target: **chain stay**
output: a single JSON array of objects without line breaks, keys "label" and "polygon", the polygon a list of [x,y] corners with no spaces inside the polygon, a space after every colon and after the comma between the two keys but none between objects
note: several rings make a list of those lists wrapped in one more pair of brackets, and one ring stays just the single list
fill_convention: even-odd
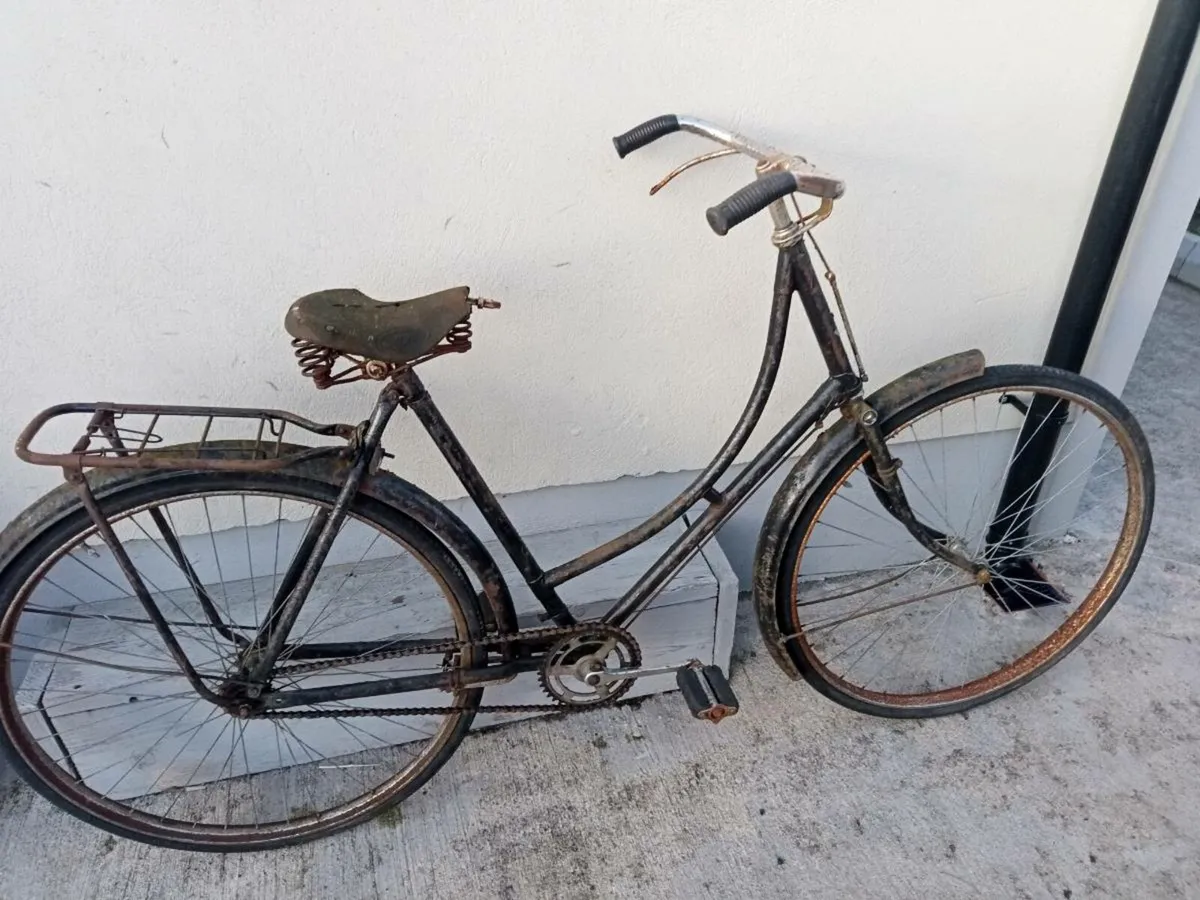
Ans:
[{"label": "chain stay", "polygon": [[[556,712],[561,713],[586,711],[606,707],[610,702],[598,702],[585,707],[575,707],[560,703],[542,704],[514,704],[484,705],[473,709],[455,706],[378,708],[350,710],[283,710],[263,713],[252,718],[261,719],[305,719],[363,717],[388,717],[434,715],[448,715],[461,712],[496,713]],[[620,698],[615,696],[612,702]]]},{"label": "chain stay", "polygon": [[[356,656],[288,665],[278,669],[277,673],[284,676],[314,672],[349,664],[356,664],[420,655],[446,654],[471,648],[484,648],[530,640],[564,638],[576,634],[610,629],[624,635],[624,630],[594,622],[567,626],[548,626],[524,630],[509,634],[491,635],[482,640],[466,641],[451,639],[437,645],[381,651]],[[449,706],[321,710],[290,710],[266,711],[253,717],[261,719],[303,719],[437,715],[447,715],[467,711],[500,713],[579,712],[607,707],[621,698],[615,695],[611,700],[576,707],[563,703],[541,704],[501,704],[469,708]]]}]

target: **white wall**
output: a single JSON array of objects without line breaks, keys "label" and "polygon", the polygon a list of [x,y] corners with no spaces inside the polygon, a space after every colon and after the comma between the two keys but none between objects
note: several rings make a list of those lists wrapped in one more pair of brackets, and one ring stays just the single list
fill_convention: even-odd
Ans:
[{"label": "white wall", "polygon": [[[464,282],[506,308],[477,316],[474,351],[424,367],[423,377],[499,491],[702,466],[749,390],[764,334],[773,261],[763,221],[718,240],[704,224],[703,209],[750,178],[748,166],[724,161],[688,174],[652,201],[645,189],[700,144],[681,135],[618,162],[607,138],[656,113],[699,114],[808,156],[848,181],[847,196],[821,234],[841,277],[870,371],[880,381],[938,354],[979,345],[996,361],[1040,358],[1153,7],[1152,0],[846,2],[682,3],[97,3],[9,0],[0,11],[0,324],[6,340],[0,406],[10,436],[40,407],[66,398],[285,405],[319,416],[355,420],[365,414],[369,391],[352,387],[317,394],[297,375],[280,323],[290,298],[322,287],[353,286],[387,299]],[[445,497],[461,492],[408,419],[390,436],[396,467]],[[765,424],[779,424],[819,377],[819,360],[798,316],[795,349]],[[8,518],[56,478],[0,455],[0,518]]]},{"label": "white wall", "polygon": [[[1187,243],[1186,229],[1200,197],[1200,53],[1194,48],[1160,146],[1127,238],[1083,372],[1117,393],[1123,392],[1169,274],[1180,276],[1171,263],[1181,249],[1180,239]],[[1200,274],[1200,255],[1193,270]]]}]

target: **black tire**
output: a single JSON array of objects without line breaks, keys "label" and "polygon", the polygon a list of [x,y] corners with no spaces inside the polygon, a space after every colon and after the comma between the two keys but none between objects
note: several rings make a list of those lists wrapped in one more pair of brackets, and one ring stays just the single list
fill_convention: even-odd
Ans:
[{"label": "black tire", "polygon": [[[869,676],[855,675],[867,684],[856,684],[847,672],[834,671],[830,666],[851,669],[850,657],[860,652],[846,636],[835,654],[833,647],[817,651],[815,631],[834,630],[853,620],[856,627],[877,628],[856,643],[865,655],[882,639],[878,633],[891,626],[856,624],[874,614],[876,623],[890,615],[895,622],[904,603],[921,609],[937,595],[908,597],[892,604],[860,605],[846,615],[818,619],[808,608],[852,597],[839,583],[811,590],[815,600],[802,599],[801,578],[806,549],[826,550],[812,542],[813,533],[834,496],[858,472],[869,478],[860,467],[867,457],[866,446],[860,439],[822,476],[804,506],[787,539],[775,595],[777,616],[784,634],[794,636],[786,642],[787,651],[804,678],[822,694],[844,706],[863,713],[891,717],[923,717],[956,713],[995,699],[1029,682],[1066,656],[1085,639],[1111,609],[1129,582],[1143,549],[1149,531],[1154,495],[1153,467],[1148,443],[1138,423],[1120,400],[1104,388],[1076,374],[1041,366],[991,366],[979,377],[946,388],[921,399],[889,416],[880,426],[891,447],[893,438],[910,433],[919,448],[915,423],[929,421],[935,412],[944,419],[949,404],[970,399],[974,410],[977,398],[988,393],[1016,395],[1026,387],[1077,405],[1108,428],[1113,447],[1118,448],[1124,463],[1129,498],[1121,519],[1120,538],[1096,586],[1076,605],[1056,607],[1069,617],[1036,646],[989,675],[973,678],[954,688],[904,693],[872,690]],[[883,593],[885,582],[908,577],[907,563],[877,569],[861,590]],[[993,601],[1000,623],[1043,613],[1035,607],[1008,609]],[[921,460],[899,443],[892,450],[904,463],[901,473],[921,466]],[[977,594],[963,594],[943,602],[946,608],[966,597],[992,597],[988,588],[979,587]],[[898,530],[900,525],[878,505],[876,511]],[[1093,474],[1090,468],[1080,491],[1091,490]],[[828,583],[832,577],[819,575],[804,584]],[[941,468],[944,482],[950,469],[943,456]],[[897,653],[902,655],[914,638],[910,636]],[[910,486],[907,492],[911,498],[921,499]],[[917,636],[931,631],[927,621]],[[944,628],[953,613],[947,613],[940,626]],[[899,570],[901,575],[892,578],[889,570]],[[973,504],[968,519],[977,515]],[[941,593],[961,590],[956,585]],[[933,590],[934,582],[927,582],[926,590]],[[875,501],[868,484],[867,497]],[[889,578],[878,579],[888,569]],[[941,562],[932,558],[931,566]],[[861,501],[864,493],[854,495]]]},{"label": "black tire", "polygon": [[[444,693],[442,703],[461,711],[446,715],[446,725],[431,738],[429,752],[422,755],[416,768],[335,809],[295,811],[297,819],[259,824],[256,809],[254,826],[203,826],[168,817],[175,803],[161,817],[140,812],[78,783],[63,766],[57,764],[28,731],[16,698],[14,650],[0,646],[0,747],[18,774],[45,798],[72,815],[113,834],[162,847],[190,850],[228,852],[270,849],[313,840],[362,823],[404,800],[428,781],[452,755],[470,727],[483,693],[481,688]],[[243,494],[283,500],[330,506],[336,497],[337,486],[284,472],[259,473],[221,472],[176,472],[131,476],[102,475],[95,478],[97,498],[107,517],[114,519],[152,507],[159,508],[171,500]],[[19,518],[21,533],[7,533],[0,545],[11,548],[0,575],[0,643],[9,643],[23,608],[26,587],[62,548],[73,546],[93,527],[82,504],[59,491],[42,505],[43,518]],[[459,639],[477,640],[484,634],[476,596],[461,566],[434,534],[393,508],[361,494],[351,504],[350,515],[408,550],[438,581],[449,605],[449,615]],[[474,664],[475,651],[465,650],[456,664],[466,667]],[[259,777],[256,769],[243,780]]]}]

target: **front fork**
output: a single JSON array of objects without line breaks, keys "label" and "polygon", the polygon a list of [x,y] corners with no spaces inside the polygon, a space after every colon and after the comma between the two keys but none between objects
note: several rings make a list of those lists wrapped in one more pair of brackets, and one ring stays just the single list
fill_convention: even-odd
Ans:
[{"label": "front fork", "polygon": [[857,398],[842,406],[843,414],[853,421],[866,443],[870,459],[864,464],[872,489],[887,512],[900,522],[919,543],[937,557],[966,572],[981,584],[987,583],[991,577],[988,568],[978,564],[962,553],[947,535],[919,521],[909,504],[898,474],[902,461],[893,457],[887,445],[879,425],[877,412],[862,398]]}]

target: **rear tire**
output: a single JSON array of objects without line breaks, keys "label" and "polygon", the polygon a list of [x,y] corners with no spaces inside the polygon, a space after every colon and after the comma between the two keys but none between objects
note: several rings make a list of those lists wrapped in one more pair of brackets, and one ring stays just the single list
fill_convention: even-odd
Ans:
[{"label": "rear tire", "polygon": [[[25,523],[25,535],[1,543],[23,545],[0,570],[0,645],[0,673],[0,746],[20,776],[56,806],[106,831],[160,847],[222,852],[270,849],[317,839],[366,821],[414,793],[449,759],[471,726],[483,689],[402,694],[310,707],[339,713],[319,740],[309,720],[237,719],[204,700],[189,686],[140,607],[120,597],[123,587],[81,502],[65,501],[48,518]],[[159,509],[179,533],[188,562],[215,579],[203,582],[229,626],[252,636],[251,615],[265,616],[271,592],[288,560],[287,547],[304,529],[304,519],[289,518],[295,510],[329,508],[338,487],[285,472],[187,472],[97,479],[97,500],[124,544],[140,540],[139,572],[180,638],[210,687],[227,680],[236,645],[202,614],[196,591],[189,597],[184,565],[171,568],[166,539],[141,540]],[[393,508],[359,494],[334,545],[345,564],[322,568],[324,607],[315,586],[292,638],[329,641],[397,640],[413,635],[473,641],[484,636],[477,600],[464,571],[435,535]],[[467,649],[455,660],[427,654],[369,663],[345,661],[323,673],[282,677],[275,687],[385,677],[390,665],[409,675],[424,660],[432,671],[473,666],[478,651]],[[219,500],[246,517],[244,545],[237,528],[195,535],[183,521],[200,528]],[[372,715],[370,707],[454,706],[426,733],[426,718]],[[129,747],[132,775],[101,761],[85,762],[105,740]],[[234,584],[227,556],[218,589],[215,580],[227,550],[249,564],[249,579]],[[408,614],[405,601],[422,591],[445,599]],[[205,753],[187,781],[184,753]],[[373,592],[391,591],[380,607],[372,605]],[[397,572],[412,576],[395,594]],[[118,732],[129,715],[144,719]],[[225,756],[216,773],[198,774]],[[412,761],[401,767],[400,756],[411,751]],[[368,714],[347,718],[351,707]],[[251,551],[250,533],[262,538]],[[273,549],[277,568],[268,573]]]},{"label": "rear tire", "polygon": [[[997,366],[970,380],[942,389],[889,416],[880,426],[894,457],[902,461],[901,482],[917,516],[989,570],[990,586],[983,586],[923,548],[878,502],[863,464],[870,458],[861,439],[822,476],[787,539],[774,600],[789,654],[804,678],[822,694],[856,711],[890,717],[924,717],[959,712],[997,698],[1039,676],[1078,646],[1109,612],[1128,583],[1143,550],[1151,520],[1154,486],[1151,455],[1145,436],[1127,408],[1110,392],[1078,375],[1045,367]],[[1069,414],[1031,508],[1038,518],[1026,545],[1011,531],[989,534],[989,523],[996,522],[999,488],[1012,463],[1029,444],[1015,441],[1035,394]],[[1061,589],[1066,604],[1039,605],[1048,595],[1038,580],[1042,576]],[[1007,595],[1010,611],[995,598],[999,587],[1011,589]],[[1080,495],[1070,522],[1061,520],[1075,495]],[[968,498],[968,483],[983,490]],[[1100,455],[1079,473],[1090,453]],[[936,495],[939,473],[945,496]]]}]

